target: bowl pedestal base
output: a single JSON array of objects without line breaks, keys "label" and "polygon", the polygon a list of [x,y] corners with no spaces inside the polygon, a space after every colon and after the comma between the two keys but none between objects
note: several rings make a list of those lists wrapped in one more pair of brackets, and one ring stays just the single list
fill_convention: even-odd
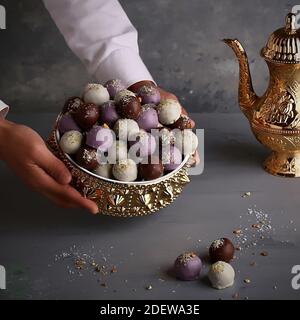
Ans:
[{"label": "bowl pedestal base", "polygon": [[266,171],[271,174],[277,176],[294,178],[296,177],[300,177],[300,152],[277,152],[273,151],[268,158],[264,161],[263,166]]}]

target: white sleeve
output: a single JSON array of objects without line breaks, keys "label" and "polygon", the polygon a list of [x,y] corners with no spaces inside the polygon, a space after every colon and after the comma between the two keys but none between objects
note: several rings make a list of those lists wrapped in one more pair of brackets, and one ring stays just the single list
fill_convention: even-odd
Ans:
[{"label": "white sleeve", "polygon": [[4,103],[4,102],[0,100],[0,118],[5,118],[8,112],[9,108],[9,106]]},{"label": "white sleeve", "polygon": [[134,28],[126,14],[117,0],[43,0],[46,7],[65,39],[72,51],[77,55],[87,68],[90,74],[94,75],[99,82],[103,83],[111,79],[117,78],[122,80],[127,87],[137,82],[144,80],[154,81],[139,54],[137,30]]}]

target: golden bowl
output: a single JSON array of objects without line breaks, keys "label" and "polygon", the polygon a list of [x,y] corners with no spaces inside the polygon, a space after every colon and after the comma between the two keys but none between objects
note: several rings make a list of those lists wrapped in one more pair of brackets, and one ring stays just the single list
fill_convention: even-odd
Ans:
[{"label": "golden bowl", "polygon": [[59,134],[57,128],[60,114],[56,121],[55,126],[47,142],[51,150],[58,158],[62,160],[72,174],[72,180],[71,184],[85,197],[94,201],[98,205],[100,214],[121,217],[134,217],[147,215],[156,212],[172,203],[181,193],[183,189],[190,181],[188,174],[189,162],[189,156],[186,157],[178,168],[170,173],[158,179],[150,181],[130,182],[126,183],[101,177],[81,167],[68,155],[63,152],[59,145]]}]

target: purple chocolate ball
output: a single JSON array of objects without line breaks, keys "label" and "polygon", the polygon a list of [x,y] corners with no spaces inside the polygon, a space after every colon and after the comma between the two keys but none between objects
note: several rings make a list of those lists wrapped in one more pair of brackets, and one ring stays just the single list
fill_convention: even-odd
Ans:
[{"label": "purple chocolate ball", "polygon": [[147,104],[142,106],[142,111],[138,119],[137,118],[137,122],[140,128],[146,130],[146,131],[150,131],[151,129],[155,129],[157,128],[159,124],[157,110],[156,112],[155,105],[153,104]]},{"label": "purple chocolate ball", "polygon": [[126,87],[122,82],[122,81],[118,79],[114,79],[106,82],[104,86],[106,87],[109,93],[111,99],[114,99],[116,94],[120,91],[126,89]]},{"label": "purple chocolate ball", "polygon": [[157,105],[159,104],[161,100],[161,96],[159,90],[155,87],[150,85],[146,85],[141,87],[137,94],[142,100],[142,104],[153,104]]},{"label": "purple chocolate ball", "polygon": [[165,170],[169,172],[174,170],[178,167],[179,167],[182,161],[182,155],[179,149],[174,146],[171,145],[169,149],[169,147],[164,149],[163,147],[162,152],[162,161],[164,165]]},{"label": "purple chocolate ball", "polygon": [[107,151],[112,145],[114,140],[114,137],[112,131],[108,128],[107,128],[100,126],[94,126],[88,133],[87,131],[86,140],[86,144],[90,147],[97,149],[103,152]]},{"label": "purple chocolate ball", "polygon": [[130,139],[129,143],[131,147],[129,151],[132,156],[135,156],[143,158],[147,157],[151,155],[155,152],[156,146],[156,142],[155,137],[143,130],[139,130],[141,131],[136,135]]},{"label": "purple chocolate ball", "polygon": [[58,129],[61,135],[63,135],[65,132],[74,130],[77,131],[81,131],[79,127],[76,123],[71,114],[69,113],[65,113],[60,119],[58,125]]},{"label": "purple chocolate ball", "polygon": [[113,127],[115,123],[120,117],[117,112],[116,110],[116,106],[114,102],[114,101],[111,100],[107,102],[100,106],[100,114],[99,123],[102,124],[106,123],[109,127]]},{"label": "purple chocolate ball", "polygon": [[202,268],[202,262],[200,258],[194,253],[186,253],[181,255],[176,259],[176,260],[174,264],[174,270],[175,276],[179,279],[183,281],[190,281],[198,279],[200,275]]}]

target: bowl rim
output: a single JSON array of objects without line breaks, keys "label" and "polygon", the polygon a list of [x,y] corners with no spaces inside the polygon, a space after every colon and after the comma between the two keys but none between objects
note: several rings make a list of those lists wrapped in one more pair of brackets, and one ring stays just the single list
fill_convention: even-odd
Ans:
[{"label": "bowl rim", "polygon": [[82,171],[90,175],[95,178],[105,181],[109,183],[123,184],[131,186],[138,186],[156,184],[164,181],[170,178],[182,169],[187,163],[190,157],[190,155],[186,155],[182,162],[181,163],[176,169],[165,175],[161,177],[154,180],[144,181],[139,181],[127,182],[106,178],[98,175],[84,168],[79,165],[66,153],[61,149],[59,143],[60,135],[57,124],[60,119],[62,115],[62,113],[60,113],[58,117],[57,117],[55,129],[55,137],[57,144],[58,147],[60,151],[72,164],[73,165]]}]

